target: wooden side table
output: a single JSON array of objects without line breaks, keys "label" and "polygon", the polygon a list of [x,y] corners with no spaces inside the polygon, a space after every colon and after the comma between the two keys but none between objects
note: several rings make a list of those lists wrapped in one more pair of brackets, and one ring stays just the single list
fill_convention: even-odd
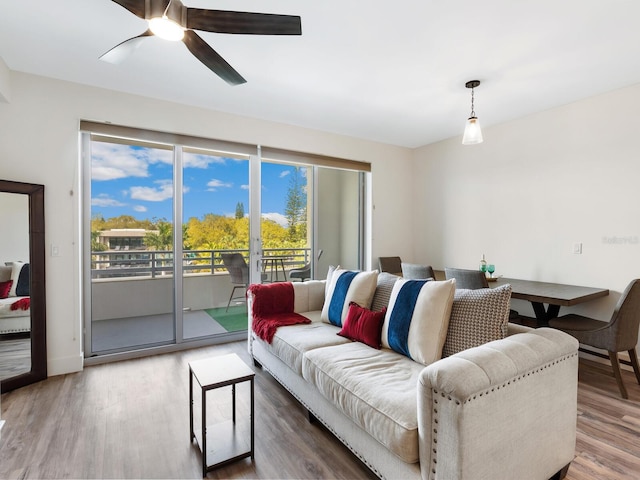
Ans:
[{"label": "wooden side table", "polygon": [[[254,458],[254,371],[248,366],[235,354],[220,356],[189,362],[190,415],[190,429],[191,441],[196,440],[202,452],[203,477],[213,469],[247,457]],[[232,421],[219,423],[215,425],[217,433],[229,434],[227,442],[221,435],[214,436],[208,430],[206,412],[206,395],[207,391],[231,385],[232,395]],[[238,428],[236,421],[236,384],[250,381],[250,446],[248,451],[246,442],[242,442],[242,428]],[[200,386],[201,390],[201,429],[199,433],[194,430],[194,412],[193,381],[194,377]],[[215,463],[208,465],[207,457],[215,457]],[[208,448],[208,443],[213,444],[213,448]]]}]

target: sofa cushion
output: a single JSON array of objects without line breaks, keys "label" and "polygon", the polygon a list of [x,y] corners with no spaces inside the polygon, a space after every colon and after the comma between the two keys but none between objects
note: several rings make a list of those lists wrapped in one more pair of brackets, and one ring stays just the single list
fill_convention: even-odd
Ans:
[{"label": "sofa cushion", "polygon": [[377,279],[377,284],[371,305],[371,310],[376,311],[381,311],[383,307],[388,307],[389,301],[394,284],[401,277],[387,272],[380,272]]},{"label": "sofa cushion", "polygon": [[10,291],[13,284],[13,280],[9,280],[5,281],[0,281],[0,299],[4,299],[8,297]]},{"label": "sofa cushion", "polygon": [[12,279],[12,267],[10,266],[0,265],[0,282],[4,282]]},{"label": "sofa cushion", "polygon": [[425,365],[429,364],[441,358],[443,345],[446,337],[451,309],[455,291],[455,280],[439,281],[413,280],[398,279],[394,285],[384,323],[382,333],[382,345]]},{"label": "sofa cushion", "polygon": [[322,320],[328,323],[341,327],[343,321],[347,314],[350,302],[354,302],[363,307],[370,308],[372,299],[376,288],[378,274],[377,270],[364,272],[351,271],[347,270],[336,270],[327,282],[327,288],[325,300],[322,311]]},{"label": "sofa cushion", "polygon": [[13,281],[9,294],[10,297],[14,297],[17,296],[16,290],[18,285],[18,281],[22,270],[25,264],[24,262],[6,262],[6,266],[11,266],[12,269],[11,278]]},{"label": "sofa cushion", "polygon": [[454,354],[486,343],[495,340],[504,339],[507,335],[507,328],[509,316],[510,300],[512,287],[508,284],[495,288],[487,288],[471,290],[463,289],[456,290],[453,302],[447,335],[443,350],[443,358]]},{"label": "sofa cushion", "polygon": [[382,311],[374,312],[358,305],[354,302],[351,302],[347,315],[343,323],[343,327],[337,334],[351,340],[361,342],[373,348],[381,349],[381,331],[387,307],[383,307]]},{"label": "sofa cushion", "polygon": [[281,360],[295,372],[299,375],[301,374],[302,356],[309,350],[321,347],[350,343],[350,340],[337,335],[339,328],[334,326],[320,321],[320,311],[314,312],[307,312],[303,315],[312,320],[311,324],[302,324],[290,326],[282,326],[278,328],[270,344],[259,339],[255,338],[254,341],[260,341],[267,350]]},{"label": "sofa cushion", "polygon": [[354,343],[315,349],[308,351],[303,358],[302,374],[305,379],[317,388],[322,395],[389,450],[405,462],[414,463],[419,460],[417,418],[417,379],[423,366],[405,357],[387,349],[375,350],[361,343]]}]

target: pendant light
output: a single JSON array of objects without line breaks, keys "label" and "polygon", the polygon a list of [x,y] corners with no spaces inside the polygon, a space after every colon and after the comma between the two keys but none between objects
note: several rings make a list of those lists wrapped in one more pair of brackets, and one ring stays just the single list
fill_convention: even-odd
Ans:
[{"label": "pendant light", "polygon": [[480,85],[480,81],[478,80],[467,81],[465,85],[466,88],[471,88],[471,113],[466,123],[462,143],[464,145],[471,145],[481,143],[483,142],[483,138],[479,121],[475,114],[474,107],[474,88]]}]

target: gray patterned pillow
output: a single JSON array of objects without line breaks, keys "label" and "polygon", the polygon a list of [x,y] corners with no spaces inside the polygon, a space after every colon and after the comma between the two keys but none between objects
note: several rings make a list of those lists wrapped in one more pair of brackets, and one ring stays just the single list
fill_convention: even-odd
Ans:
[{"label": "gray patterned pillow", "polygon": [[378,274],[377,285],[371,305],[371,310],[375,312],[381,311],[383,307],[388,306],[391,293],[395,282],[402,277],[386,272],[382,272]]},{"label": "gray patterned pillow", "polygon": [[508,284],[495,288],[486,288],[474,290],[458,289],[455,293],[446,340],[443,349],[443,358],[467,349],[478,346],[491,341],[505,338],[507,334],[507,326],[509,315],[510,300],[512,287]]}]

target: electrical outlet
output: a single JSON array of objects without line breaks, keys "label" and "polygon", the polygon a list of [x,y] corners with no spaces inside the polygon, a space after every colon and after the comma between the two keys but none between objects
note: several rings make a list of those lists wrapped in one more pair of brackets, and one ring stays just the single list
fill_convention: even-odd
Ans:
[{"label": "electrical outlet", "polygon": [[582,243],[578,242],[577,242],[573,244],[573,254],[582,254]]},{"label": "electrical outlet", "polygon": [[58,257],[60,253],[59,252],[59,247],[56,245],[51,244],[51,256],[54,257]]}]

